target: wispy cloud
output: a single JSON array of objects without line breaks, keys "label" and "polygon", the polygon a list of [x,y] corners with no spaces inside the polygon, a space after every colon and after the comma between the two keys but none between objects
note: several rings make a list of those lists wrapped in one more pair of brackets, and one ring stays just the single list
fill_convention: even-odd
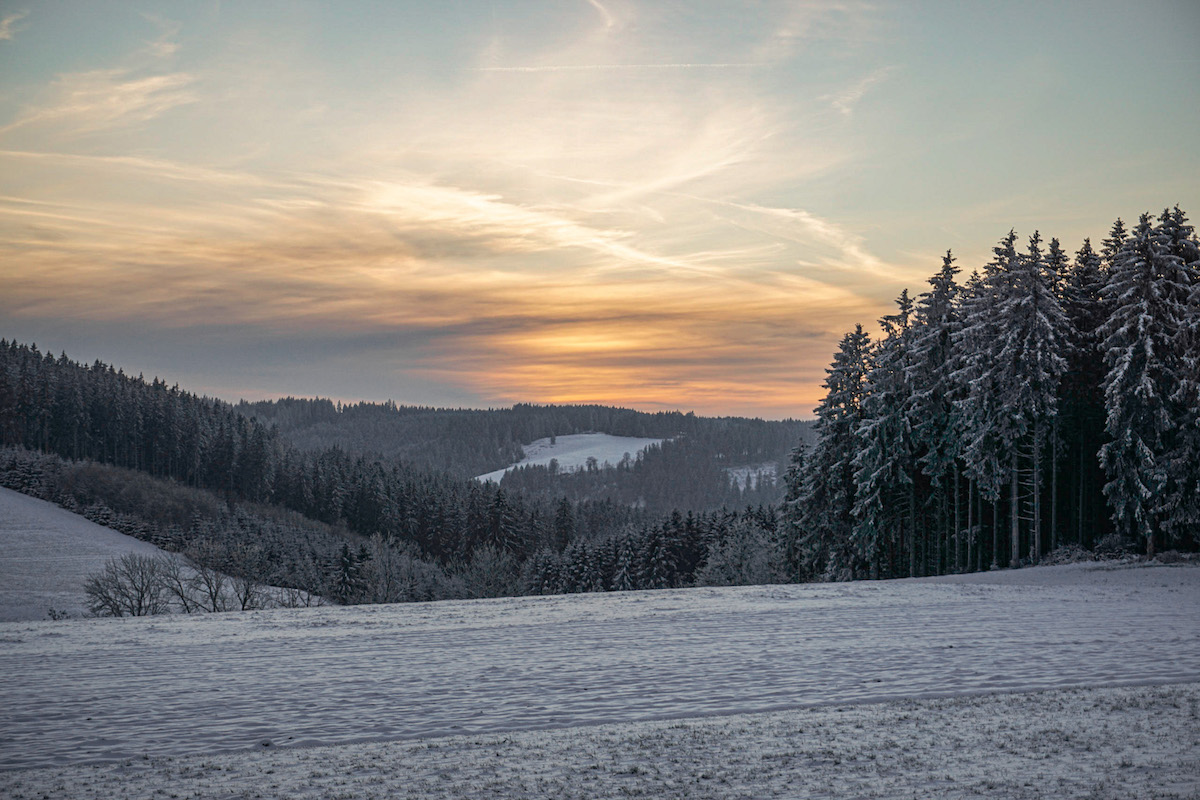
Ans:
[{"label": "wispy cloud", "polygon": [[732,62],[724,63],[651,63],[629,64],[571,64],[523,66],[498,66],[473,68],[472,71],[481,72],[538,73],[547,72],[587,72],[653,70],[729,69],[755,68],[769,65],[761,62]]},{"label": "wispy cloud", "polygon": [[0,159],[6,158],[30,161],[39,161],[92,169],[105,167],[136,172],[160,178],[210,184],[239,184],[255,186],[271,185],[270,181],[254,175],[196,166],[168,160],[133,156],[104,156],[81,154],[12,150],[0,150]]},{"label": "wispy cloud", "polygon": [[885,80],[896,68],[895,66],[887,66],[876,70],[842,91],[822,96],[820,99],[829,102],[833,108],[845,116],[851,116],[856,106],[871,88]]},{"label": "wispy cloud", "polygon": [[18,25],[29,13],[27,9],[7,15],[0,22],[0,41],[11,41],[16,33],[24,30],[24,26]]},{"label": "wispy cloud", "polygon": [[149,22],[159,31],[159,35],[147,43],[146,53],[152,57],[161,59],[170,57],[177,52],[179,45],[176,40],[182,28],[180,24],[157,15],[148,13],[142,13],[142,18]]},{"label": "wispy cloud", "polygon": [[587,0],[587,2],[599,12],[604,21],[604,27],[606,31],[613,29],[616,25],[616,19],[607,7],[597,0]]},{"label": "wispy cloud", "polygon": [[[804,414],[815,400],[828,352],[847,325],[877,317],[875,291],[889,267],[850,224],[812,207],[784,208],[779,193],[855,158],[847,143],[789,113],[819,105],[816,97],[780,98],[761,81],[787,54],[763,55],[762,40],[778,29],[770,20],[723,50],[700,51],[685,40],[663,46],[670,9],[636,9],[657,17],[626,25],[631,10],[601,0],[585,7],[561,39],[500,41],[463,57],[474,69],[450,69],[437,91],[413,91],[405,82],[329,87],[300,51],[253,36],[219,62],[164,73],[182,29],[167,22],[134,67],[63,74],[5,128],[0,163],[6,189],[0,203],[0,316],[11,319],[66,319],[113,327],[132,319],[170,339],[221,324],[248,340],[325,339],[341,363],[366,359],[356,347],[375,341],[373,375],[381,362],[487,401],[589,401],[774,414]],[[189,104],[205,135],[169,122],[166,111]],[[321,111],[298,118],[296,98]],[[810,21],[812,37],[829,35],[820,21]]]},{"label": "wispy cloud", "polygon": [[197,101],[197,95],[189,89],[195,78],[185,72],[137,77],[125,69],[104,69],[63,75],[50,88],[50,100],[45,104],[27,109],[13,122],[0,128],[0,136],[20,128],[50,123],[58,124],[60,132],[84,132],[114,126],[148,121],[175,107]]}]

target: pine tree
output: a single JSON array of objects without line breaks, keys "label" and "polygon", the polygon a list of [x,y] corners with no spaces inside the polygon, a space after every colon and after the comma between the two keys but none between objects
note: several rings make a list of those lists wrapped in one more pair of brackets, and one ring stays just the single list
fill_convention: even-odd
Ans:
[{"label": "pine tree", "polygon": [[[1045,271],[1052,294],[1062,309],[1066,323],[1063,330],[1065,338],[1060,344],[1061,349],[1060,354],[1066,359],[1071,352],[1074,342],[1074,330],[1064,305],[1067,292],[1067,284],[1070,267],[1068,258],[1057,238],[1051,238],[1045,262]],[[1049,447],[1050,467],[1050,493],[1051,507],[1049,517],[1050,524],[1049,539],[1049,550],[1057,549],[1059,545],[1059,461],[1062,454],[1061,427],[1061,402],[1052,417]],[[1069,360],[1065,366],[1069,369]],[[1059,385],[1061,391],[1061,377]]]},{"label": "pine tree", "polygon": [[824,383],[827,393],[816,411],[818,419],[815,428],[817,441],[809,461],[803,488],[795,506],[799,516],[788,521],[797,530],[805,576],[809,578],[847,576],[852,561],[850,546],[855,524],[853,513],[855,497],[854,460],[857,450],[857,430],[861,420],[861,404],[870,363],[870,339],[860,325],[842,339]]},{"label": "pine tree", "polygon": [[1106,318],[1103,297],[1105,278],[1101,257],[1093,250],[1089,239],[1085,239],[1068,274],[1064,289],[1063,306],[1071,326],[1071,345],[1067,356],[1068,366],[1062,383],[1063,407],[1063,425],[1071,468],[1070,502],[1073,537],[1079,546],[1086,546],[1085,532],[1096,529],[1100,518],[1096,501],[1102,499],[1093,489],[1103,483],[1099,472],[1098,453],[1105,425],[1103,385],[1105,368],[1097,331]]},{"label": "pine tree", "polygon": [[[912,394],[909,378],[912,365],[913,305],[906,289],[897,301],[897,312],[880,320],[884,336],[875,348],[861,403],[861,420],[857,428],[857,453],[853,459],[855,475],[855,500],[853,509],[856,520],[852,534],[853,570],[860,574],[865,566],[871,577],[879,577],[881,561],[887,560],[890,574],[895,574],[895,565],[887,555],[895,553],[898,545],[909,553],[908,575],[914,574],[917,548],[915,478],[916,458],[914,438],[908,415]],[[896,542],[896,535],[905,530],[904,542]]]},{"label": "pine tree", "polygon": [[[958,455],[960,450],[955,415],[955,402],[961,395],[953,374],[955,369],[954,332],[959,326],[958,302],[959,290],[954,278],[959,272],[951,251],[946,252],[940,272],[929,279],[931,290],[921,295],[914,327],[912,360],[907,374],[912,393],[907,414],[912,423],[922,473],[929,478],[935,491],[944,499],[948,491],[953,496],[954,518],[954,569],[960,568],[961,522],[958,481]],[[948,514],[949,503],[942,504]]]},{"label": "pine tree", "polygon": [[1161,507],[1166,544],[1193,544],[1200,527],[1200,244],[1183,211],[1177,206],[1161,215],[1158,228],[1161,245],[1168,251],[1159,255],[1165,272],[1170,275],[1175,291],[1172,304],[1178,309],[1179,317],[1172,347],[1172,358],[1178,366],[1177,386],[1168,398],[1176,425],[1173,439],[1166,453],[1168,480]]},{"label": "pine tree", "polygon": [[1170,499],[1177,495],[1171,491],[1181,473],[1170,463],[1180,432],[1176,401],[1186,383],[1186,359],[1177,349],[1186,325],[1192,279],[1187,265],[1176,251],[1175,241],[1185,233],[1173,230],[1170,212],[1164,212],[1164,220],[1155,228],[1150,214],[1143,214],[1133,233],[1125,242],[1112,267],[1105,293],[1112,303],[1113,313],[1100,329],[1107,372],[1104,384],[1107,414],[1106,429],[1112,440],[1101,447],[1100,458],[1109,480],[1103,487],[1112,511],[1114,525],[1120,533],[1145,542],[1148,555],[1154,555],[1158,532],[1174,528]]},{"label": "pine tree", "polygon": [[973,274],[964,291],[961,314],[963,322],[953,335],[956,354],[953,381],[966,390],[955,404],[961,447],[968,477],[976,483],[982,496],[993,504],[993,524],[992,567],[999,566],[998,506],[1005,485],[1010,483],[1011,465],[1011,449],[1009,441],[1002,436],[1000,421],[1005,414],[1002,391],[995,368],[999,347],[1001,328],[999,309],[1003,275],[1018,260],[1015,249],[1016,233],[1011,231],[993,250],[995,258],[987,264],[983,275]]},{"label": "pine tree", "polygon": [[[989,306],[972,309],[985,315],[962,340],[975,349],[969,377],[971,389],[963,406],[968,428],[968,462],[976,462],[975,472],[992,491],[998,490],[996,478],[1002,473],[1009,483],[1011,566],[1016,566],[1020,559],[1020,522],[1023,515],[1030,523],[1030,556],[1035,560],[1041,555],[1041,496],[1044,452],[1057,412],[1057,390],[1067,364],[1062,354],[1068,345],[1069,324],[1053,291],[1037,232],[1030,239],[1027,255],[1015,252],[1015,232],[1010,233],[995,250],[997,258],[989,267],[984,296]],[[1022,489],[1026,508],[1021,509]]]},{"label": "pine tree", "polygon": [[1118,217],[1111,227],[1109,236],[1102,241],[1102,249],[1100,255],[1104,273],[1106,277],[1113,269],[1129,235],[1122,219]]}]

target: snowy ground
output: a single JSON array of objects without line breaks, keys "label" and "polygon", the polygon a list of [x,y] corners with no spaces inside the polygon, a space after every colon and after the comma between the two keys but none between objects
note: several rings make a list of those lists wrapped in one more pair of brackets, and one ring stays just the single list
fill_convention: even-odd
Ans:
[{"label": "snowy ground", "polygon": [[161,552],[157,547],[96,524],[47,502],[0,487],[0,621],[46,619],[50,608],[78,617],[85,613],[84,580],[90,575],[101,570],[108,559],[129,552],[152,554]]},{"label": "snowy ground", "polygon": [[1195,798],[1200,796],[1200,684],[1151,687],[1064,690],[809,708],[781,712],[681,720],[309,748],[264,748],[236,755],[132,758],[116,763],[0,773],[0,791],[11,800],[69,797],[78,799],[255,797],[323,800],[327,798],[587,798],[642,797],[688,800],[743,798],[997,798],[1121,800],[1132,798]]},{"label": "snowy ground", "polygon": [[[82,517],[45,501],[0,488],[0,622],[47,620],[51,609],[75,618],[88,616],[85,582],[88,577],[101,571],[109,559],[129,552],[179,558],[150,544],[93,523]],[[261,606],[319,604],[320,599],[307,593],[262,585],[258,599]],[[231,582],[224,588],[225,608],[240,608]],[[186,565],[183,574],[185,578],[195,575]]]},{"label": "snowy ground", "polygon": [[[1200,797],[1200,565],[1078,564],[931,579],[831,585],[742,587],[125,619],[0,622],[0,797],[266,796],[271,797],[752,797]],[[32,498],[0,491],[0,614],[43,618],[47,607],[70,608],[84,577],[111,555],[150,547]]]},{"label": "snowy ground", "polygon": [[523,447],[525,458],[517,464],[476,477],[477,480],[498,482],[508,470],[516,466],[540,465],[548,466],[551,460],[557,460],[560,468],[565,471],[583,469],[586,465],[589,457],[594,457],[600,466],[607,464],[616,466],[626,454],[635,459],[637,454],[651,445],[661,443],[662,439],[622,437],[598,433],[557,436],[554,445],[549,438],[541,439]]},{"label": "snowy ground", "polygon": [[[859,779],[897,787],[922,770],[970,785],[1014,785],[1013,764],[1032,764],[1057,780],[1073,780],[1076,749],[1095,751],[1074,787],[1085,796],[1128,760],[1124,796],[1145,796],[1138,781],[1148,781],[1168,796],[1198,796],[1195,748],[1200,667],[1200,566],[1079,564],[964,577],[851,584],[702,589],[129,619],[0,623],[0,768],[0,796],[83,795],[99,786],[201,783],[200,796],[262,785],[264,770],[275,770],[279,796],[300,796],[312,780],[311,796],[333,796],[336,785],[380,790],[380,796],[485,796],[490,774],[500,775],[495,793],[546,796],[609,796],[620,774],[650,796],[698,796],[683,784],[705,774],[726,776],[703,797],[771,794],[814,776],[853,795]],[[1177,688],[1018,694],[1071,687],[1135,686],[1193,684]],[[917,733],[932,761],[921,767],[907,748]],[[794,732],[770,752],[775,730]],[[395,763],[377,764],[372,754],[395,755]],[[1161,730],[1126,713],[1162,720]],[[972,755],[951,753],[958,746],[983,748]],[[580,774],[600,781],[585,790]]]},{"label": "snowy ground", "polygon": [[762,462],[757,464],[726,468],[726,472],[739,489],[746,489],[751,479],[758,481],[765,478],[775,479],[778,466],[776,462]]}]

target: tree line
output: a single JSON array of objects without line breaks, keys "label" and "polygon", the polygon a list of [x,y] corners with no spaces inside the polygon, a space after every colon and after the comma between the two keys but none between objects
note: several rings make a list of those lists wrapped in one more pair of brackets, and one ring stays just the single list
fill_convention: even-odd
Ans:
[{"label": "tree line", "polygon": [[559,436],[596,432],[617,436],[663,439],[662,444],[636,459],[636,468],[618,476],[598,466],[599,476],[569,478],[567,472],[533,471],[522,480],[506,475],[503,486],[546,495],[567,494],[577,500],[617,499],[666,512],[676,508],[707,510],[744,503],[779,502],[783,489],[766,484],[751,498],[734,491],[725,468],[785,461],[796,441],[805,437],[812,423],[794,420],[772,421],[734,417],[708,418],[680,412],[649,412],[595,405],[547,405],[519,404],[503,409],[449,409],[398,405],[392,402],[343,404],[326,399],[288,398],[235,405],[244,416],[275,426],[284,440],[302,450],[316,452],[336,447],[348,453],[384,460],[397,460],[422,471],[440,471],[464,478],[488,473],[522,460],[524,444]]},{"label": "tree line", "polygon": [[1035,562],[1058,547],[1137,546],[1152,556],[1161,548],[1195,549],[1200,538],[1200,246],[1184,212],[1175,206],[1156,217],[1144,213],[1131,231],[1118,218],[1097,252],[1087,239],[1072,258],[1054,238],[1047,243],[1036,230],[1023,244],[1013,230],[999,241],[990,262],[960,285],[954,256],[948,251],[928,290],[914,300],[905,289],[874,342],[860,326],[842,338],[824,383],[826,393],[817,410],[816,443],[794,453],[784,510],[785,523],[797,547],[796,578],[851,578],[925,575]]},{"label": "tree line", "polygon": [[[700,526],[677,514],[666,519],[615,499],[573,499],[550,492],[537,496],[334,448],[306,452],[284,441],[278,431],[218,400],[200,397],[159,381],[130,376],[100,361],[87,366],[16,342],[0,341],[0,485],[53,501],[92,520],[181,555],[193,572],[213,568],[234,579],[303,592],[345,603],[455,598],[601,587],[683,585],[692,581],[710,543],[722,541],[739,514],[717,513]],[[626,542],[628,575],[584,584],[546,576],[549,563],[565,577],[611,551],[616,540]],[[584,570],[608,576],[608,562],[602,560]],[[194,603],[195,610],[215,610],[216,603]],[[660,540],[690,544],[659,547]]]}]

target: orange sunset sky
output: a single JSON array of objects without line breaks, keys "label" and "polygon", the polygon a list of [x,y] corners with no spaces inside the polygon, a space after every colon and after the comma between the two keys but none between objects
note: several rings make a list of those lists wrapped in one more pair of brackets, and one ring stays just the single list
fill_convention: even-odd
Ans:
[{"label": "orange sunset sky", "polygon": [[1108,3],[796,2],[216,2],[12,3],[0,2],[0,335],[87,361],[98,359],[228,400],[297,395],[451,406],[586,402],[780,418],[811,416],[835,342],[857,322],[872,327],[903,287],[919,293],[951,247],[965,273],[982,265],[1004,233],[1056,235],[1069,252],[1103,237],[1112,221],[1176,204],[1199,214],[1200,6],[1193,2]]}]

